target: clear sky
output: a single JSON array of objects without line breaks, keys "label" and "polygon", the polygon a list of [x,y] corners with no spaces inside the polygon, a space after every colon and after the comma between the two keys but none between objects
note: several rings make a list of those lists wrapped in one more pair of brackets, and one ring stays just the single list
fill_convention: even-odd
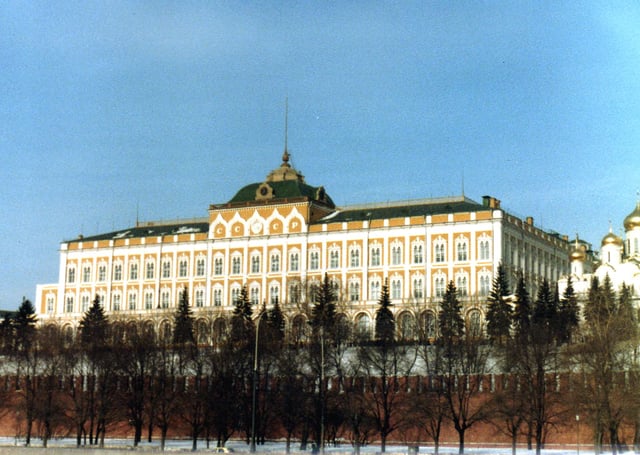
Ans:
[{"label": "clear sky", "polygon": [[23,296],[35,299],[35,284],[57,282],[60,241],[128,227],[137,220],[205,217],[209,203],[227,202],[243,184],[260,181],[279,164],[283,148],[285,99],[289,100],[288,143],[294,165],[313,186],[323,185],[338,205],[458,195],[462,193],[479,202],[484,194],[496,196],[507,210],[522,217],[533,216],[537,225],[574,237],[576,232],[598,248],[611,223],[619,235],[624,217],[634,209],[640,184],[640,4],[636,1],[603,2],[397,1],[277,1],[246,2],[142,1],[121,2],[5,1],[0,8],[0,309],[16,309]]}]

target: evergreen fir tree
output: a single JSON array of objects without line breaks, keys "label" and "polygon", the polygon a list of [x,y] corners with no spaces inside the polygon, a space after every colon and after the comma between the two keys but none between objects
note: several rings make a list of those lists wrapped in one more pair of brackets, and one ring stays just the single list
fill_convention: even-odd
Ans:
[{"label": "evergreen fir tree", "polygon": [[557,300],[552,291],[548,281],[545,277],[542,281],[539,288],[532,315],[532,324],[535,328],[535,334],[549,338],[553,338],[559,334],[556,332],[557,308],[556,304]]},{"label": "evergreen fir tree", "polygon": [[376,341],[386,344],[393,343],[395,336],[395,320],[390,308],[392,305],[389,294],[388,283],[385,279],[385,283],[382,287],[380,298],[378,302],[379,306],[376,313],[375,330],[375,337]]},{"label": "evergreen fir tree", "polygon": [[246,286],[245,284],[241,290],[239,296],[234,303],[234,307],[231,320],[231,338],[234,343],[244,343],[251,342],[254,336],[254,331],[252,317],[253,313]]},{"label": "evergreen fir tree", "polygon": [[35,309],[31,301],[23,297],[23,300],[13,321],[15,338],[15,347],[18,352],[27,352],[31,349],[34,339],[36,331],[37,316],[35,314]]},{"label": "evergreen fir tree", "polygon": [[453,344],[460,340],[464,333],[464,321],[462,315],[462,306],[457,296],[457,290],[453,281],[449,281],[442,301],[438,319],[440,336],[442,341],[447,345]]},{"label": "evergreen fir tree", "polygon": [[532,312],[530,299],[524,278],[520,273],[516,287],[515,296],[516,302],[513,314],[513,321],[514,333],[519,342],[527,342],[523,341],[528,337],[531,324],[531,316]]},{"label": "evergreen fir tree", "polygon": [[488,300],[487,313],[486,317],[487,323],[487,334],[492,342],[502,344],[507,340],[511,332],[512,316],[512,307],[506,299],[510,292],[508,278],[501,262],[497,268],[497,273],[493,281],[492,288]]},{"label": "evergreen fir tree", "polygon": [[269,331],[269,335],[270,340],[276,342],[280,342],[284,340],[285,332],[285,321],[278,299],[276,299],[272,308],[267,311],[267,322]]},{"label": "evergreen fir tree", "polygon": [[190,307],[188,288],[185,286],[180,294],[180,297],[178,307],[174,316],[173,339],[174,346],[185,346],[195,344],[194,325],[194,320],[192,311]]},{"label": "evergreen fir tree", "polygon": [[571,277],[569,277],[567,281],[567,286],[560,301],[559,320],[559,332],[561,335],[562,341],[566,342],[571,340],[573,333],[578,326],[579,320],[579,308],[576,295],[573,286]]},{"label": "evergreen fir tree", "polygon": [[107,343],[108,329],[108,320],[103,307],[100,301],[100,297],[96,295],[91,305],[85,313],[79,324],[80,334],[82,345],[90,351],[103,346]]},{"label": "evergreen fir tree", "polygon": [[322,285],[315,290],[315,305],[313,305],[310,323],[315,334],[321,329],[323,329],[325,333],[331,333],[335,325],[336,313],[336,296],[332,285],[326,272],[324,278]]}]

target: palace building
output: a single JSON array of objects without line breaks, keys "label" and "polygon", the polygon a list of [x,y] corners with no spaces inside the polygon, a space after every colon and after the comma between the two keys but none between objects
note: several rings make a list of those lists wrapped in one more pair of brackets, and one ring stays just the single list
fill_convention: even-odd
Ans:
[{"label": "palace building", "polygon": [[278,301],[286,317],[289,337],[304,337],[312,290],[327,274],[339,295],[338,312],[360,333],[371,335],[381,288],[387,282],[400,337],[412,337],[417,324],[435,336],[436,316],[448,281],[455,282],[469,326],[481,329],[484,320],[485,304],[496,269],[502,262],[513,281],[517,272],[522,271],[533,293],[542,277],[554,281],[569,273],[571,245],[565,237],[536,227],[532,218],[521,219],[505,211],[496,197],[484,196],[479,203],[464,196],[339,207],[322,186],[309,186],[303,175],[291,166],[286,146],[281,164],[262,181],[243,186],[229,202],[210,205],[207,218],[169,223],[145,222],[123,230],[61,242],[58,283],[37,286],[36,306],[40,322],[61,324],[72,331],[97,295],[112,321],[143,320],[159,332],[169,328],[181,293],[187,291],[196,321],[196,333],[201,343],[224,334],[234,303],[244,286],[257,310]]}]

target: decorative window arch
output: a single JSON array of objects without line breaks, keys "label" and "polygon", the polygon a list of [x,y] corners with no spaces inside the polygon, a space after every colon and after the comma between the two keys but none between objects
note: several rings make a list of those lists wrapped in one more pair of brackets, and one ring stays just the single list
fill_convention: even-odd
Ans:
[{"label": "decorative window arch", "polygon": [[139,266],[138,261],[137,259],[134,259],[130,261],[129,266],[129,280],[132,281],[138,280],[138,270]]},{"label": "decorative window arch", "polygon": [[154,297],[154,293],[152,289],[146,289],[144,293],[144,306],[145,310],[149,310],[153,309]]},{"label": "decorative window arch", "polygon": [[209,326],[208,322],[204,319],[197,319],[195,326],[195,335],[197,343],[201,345],[209,344],[210,333]]},{"label": "decorative window arch", "polygon": [[382,249],[380,244],[378,242],[374,242],[370,248],[370,266],[375,267],[377,267],[381,265],[381,253]]},{"label": "decorative window arch", "polygon": [[275,304],[280,302],[280,284],[277,282],[272,282],[269,287],[269,302],[271,305],[275,305]]},{"label": "decorative window arch", "polygon": [[171,268],[172,262],[170,257],[166,257],[162,259],[162,267],[161,276],[166,279],[171,278]]},{"label": "decorative window arch", "polygon": [[294,280],[289,282],[288,291],[288,295],[289,303],[296,304],[300,303],[301,291],[301,286],[299,280]]},{"label": "decorative window arch", "polygon": [[114,262],[113,271],[113,280],[116,281],[121,281],[123,278],[123,265],[121,260],[118,260]]},{"label": "decorative window arch", "polygon": [[360,300],[360,281],[356,278],[354,277],[349,280],[348,288],[349,290],[349,301],[354,302],[356,302]]},{"label": "decorative window arch", "polygon": [[80,308],[80,312],[82,313],[86,313],[91,303],[91,296],[89,292],[83,292],[81,295],[80,301],[81,303]]},{"label": "decorative window arch", "polygon": [[152,258],[147,258],[145,262],[145,279],[149,280],[154,279],[155,273],[155,260]]},{"label": "decorative window arch", "polygon": [[230,293],[231,295],[231,300],[229,304],[234,305],[236,301],[240,298],[241,290],[242,289],[240,285],[236,283],[234,283],[231,287]]},{"label": "decorative window arch", "polygon": [[205,276],[206,272],[206,257],[201,252],[196,258],[196,276],[201,277]]},{"label": "decorative window arch", "polygon": [[446,258],[447,256],[446,252],[447,248],[447,242],[443,237],[439,236],[434,243],[434,263],[442,263],[446,262]]},{"label": "decorative window arch", "polygon": [[55,312],[56,296],[53,292],[49,292],[46,297],[46,310],[48,314]]},{"label": "decorative window arch", "polygon": [[463,297],[468,296],[469,292],[469,287],[468,272],[457,272],[456,275],[456,280],[455,282],[458,296]]},{"label": "decorative window arch", "polygon": [[112,302],[112,310],[115,311],[119,311],[123,308],[121,308],[122,304],[122,295],[120,291],[114,291],[112,294],[111,298]]},{"label": "decorative window arch", "polygon": [[317,247],[313,247],[309,252],[309,269],[312,270],[318,270],[320,267],[320,252],[318,248]]},{"label": "decorative window arch", "polygon": [[223,304],[223,289],[221,285],[215,285],[213,289],[213,306],[218,307],[222,306]]},{"label": "decorative window arch", "polygon": [[413,287],[412,295],[414,299],[424,299],[424,278],[422,274],[417,274],[417,273],[412,276],[412,289]]},{"label": "decorative window arch", "polygon": [[98,269],[97,279],[99,282],[103,282],[106,280],[107,270],[107,263],[103,260],[101,260],[98,264]]},{"label": "decorative window arch", "polygon": [[416,240],[412,242],[412,260],[413,264],[423,264],[424,260],[424,242],[421,240]]},{"label": "decorative window arch", "polygon": [[200,285],[195,288],[194,293],[194,306],[200,308],[205,306],[205,288]]},{"label": "decorative window arch", "polygon": [[137,300],[138,294],[136,290],[130,290],[128,294],[128,310],[132,311],[137,309]]},{"label": "decorative window arch", "polygon": [[479,260],[483,261],[487,261],[491,259],[491,240],[489,236],[484,232],[478,239],[478,256]]},{"label": "decorative window arch", "polygon": [[90,262],[84,262],[82,265],[82,281],[83,283],[87,283],[91,282],[92,271],[92,267]]},{"label": "decorative window arch", "polygon": [[329,268],[332,269],[336,269],[340,268],[340,248],[337,246],[332,246],[329,250]]},{"label": "decorative window arch", "polygon": [[217,276],[220,276],[224,274],[224,255],[221,253],[216,253],[215,257],[214,258],[214,269],[213,274]]},{"label": "decorative window arch", "polygon": [[238,275],[242,273],[242,257],[241,253],[237,252],[236,252],[232,254],[231,263],[231,274],[234,275]]},{"label": "decorative window arch", "polygon": [[299,250],[295,249],[290,251],[289,256],[289,271],[294,272],[298,272],[300,269],[300,255]]},{"label": "decorative window arch", "polygon": [[429,310],[423,312],[420,317],[421,317],[421,321],[422,329],[424,333],[426,340],[434,340],[437,335],[437,320],[435,312]]},{"label": "decorative window arch", "polygon": [[469,242],[467,237],[460,235],[456,240],[456,260],[459,262],[465,262],[469,260]]},{"label": "decorative window arch", "polygon": [[75,304],[74,299],[74,295],[69,293],[65,297],[65,311],[66,313],[70,313],[74,312],[74,306]]},{"label": "decorative window arch", "polygon": [[171,291],[168,287],[164,287],[161,289],[160,296],[160,308],[165,309],[166,309],[170,307],[171,299]]},{"label": "decorative window arch", "polygon": [[414,340],[416,333],[416,321],[414,315],[407,311],[405,311],[398,316],[397,321],[397,335],[400,340]]},{"label": "decorative window arch", "polygon": [[440,298],[444,296],[446,288],[447,277],[443,272],[439,272],[434,275],[434,294],[436,298]]},{"label": "decorative window arch", "polygon": [[183,255],[178,260],[178,278],[187,278],[189,275],[189,259],[187,256]]},{"label": "decorative window arch", "polygon": [[377,301],[380,299],[381,291],[381,281],[379,277],[373,277],[370,281],[370,300]]},{"label": "decorative window arch", "polygon": [[365,339],[369,339],[371,336],[371,319],[369,315],[365,313],[360,313],[356,318],[356,335],[360,338]]},{"label": "decorative window arch", "polygon": [[479,309],[473,308],[468,311],[467,316],[467,329],[469,334],[473,337],[480,337],[483,333],[483,328],[482,315]]},{"label": "decorative window arch", "polygon": [[70,283],[75,283],[76,275],[76,267],[75,265],[71,265],[67,267],[67,271],[66,275],[67,279],[67,283],[72,284]]},{"label": "decorative window arch", "polygon": [[355,268],[360,267],[360,246],[356,245],[351,245],[349,249],[349,265],[351,268]]},{"label": "decorative window arch", "polygon": [[401,265],[402,263],[402,245],[400,241],[396,240],[392,242],[391,247],[391,265]]},{"label": "decorative window arch", "polygon": [[260,252],[255,251],[250,254],[250,273],[254,274],[258,274],[260,273],[261,265],[261,257]]},{"label": "decorative window arch", "polygon": [[402,297],[402,278],[398,275],[394,275],[391,279],[390,291],[390,295],[391,299],[396,300],[401,299]]},{"label": "decorative window arch", "polygon": [[478,294],[481,296],[487,296],[491,292],[492,282],[492,277],[491,272],[484,268],[478,273]]},{"label": "decorative window arch", "polygon": [[252,283],[250,287],[249,294],[250,292],[250,303],[253,305],[258,305],[260,302],[260,285],[257,283]]},{"label": "decorative window arch", "polygon": [[270,272],[272,273],[276,273],[280,272],[281,267],[280,266],[280,251],[278,250],[272,250],[270,254]]}]

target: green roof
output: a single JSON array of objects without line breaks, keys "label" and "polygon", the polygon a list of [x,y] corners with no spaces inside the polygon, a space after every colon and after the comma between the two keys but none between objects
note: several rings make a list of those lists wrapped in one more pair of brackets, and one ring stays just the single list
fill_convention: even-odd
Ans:
[{"label": "green roof", "polygon": [[150,223],[130,228],[92,236],[83,236],[66,242],[81,242],[107,240],[114,240],[126,238],[132,238],[151,237],[169,235],[174,235],[192,233],[207,233],[209,228],[209,221],[199,221],[195,222],[190,222],[163,224]]},{"label": "green roof", "polygon": [[[304,198],[322,203],[331,207],[335,207],[335,205],[330,197],[324,191],[324,187],[314,187],[298,180],[284,180],[284,181],[252,183],[240,189],[228,203],[231,204],[238,204],[259,201],[275,201]],[[264,185],[268,185],[272,190],[273,197],[269,199],[257,199],[257,190]]]},{"label": "green roof", "polygon": [[469,199],[460,197],[462,198],[439,199],[416,201],[409,201],[405,203],[379,204],[370,204],[362,206],[352,207],[346,207],[326,216],[318,221],[319,224],[326,223],[369,220],[376,219],[384,219],[454,213],[473,212],[489,209],[483,205]]}]

